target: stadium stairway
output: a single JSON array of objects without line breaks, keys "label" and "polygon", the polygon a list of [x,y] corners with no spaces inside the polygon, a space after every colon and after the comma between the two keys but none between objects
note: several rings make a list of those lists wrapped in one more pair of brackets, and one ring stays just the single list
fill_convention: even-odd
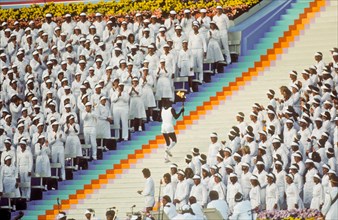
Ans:
[{"label": "stadium stairway", "polygon": [[[257,49],[252,50],[248,56],[240,57],[240,62],[229,66],[226,70],[226,74],[219,74],[213,77],[212,82],[201,87],[199,92],[189,95],[185,106],[186,110],[186,115],[176,123],[179,142],[173,151],[174,155],[172,161],[182,164],[184,156],[193,147],[199,147],[202,152],[206,152],[208,144],[208,135],[212,130],[223,134],[231,125],[235,124],[234,117],[237,111],[248,112],[253,100],[264,103],[266,90],[271,87],[275,89],[281,84],[286,83],[280,79],[287,79],[289,70],[268,72],[262,77],[263,70],[271,66],[280,56],[296,39],[294,46],[298,45],[313,26],[319,28],[314,34],[320,33],[329,39],[322,42],[319,47],[327,50],[336,44],[337,39],[333,40],[335,27],[337,6],[332,3],[332,7],[325,7],[325,13],[320,13],[324,16],[316,18],[316,23],[310,24],[310,21],[323,6],[329,3],[322,0],[296,0],[285,13],[265,35],[263,40],[258,44]],[[94,162],[90,164],[89,169],[76,172],[73,180],[61,182],[58,191],[49,191],[44,194],[44,200],[38,201],[31,201],[25,213],[24,219],[54,219],[59,209],[67,212],[69,217],[82,220],[85,208],[93,208],[101,219],[107,208],[115,206],[119,211],[119,216],[123,218],[133,204],[137,205],[135,210],[140,210],[143,206],[143,198],[135,192],[143,189],[144,180],[141,171],[145,167],[150,168],[155,182],[157,195],[160,177],[169,170],[168,165],[163,164],[164,151],[163,147],[164,141],[160,133],[160,123],[154,122],[146,126],[146,132],[136,133],[130,141],[119,145],[117,151],[111,151],[104,155],[104,160]],[[308,66],[314,51],[312,51],[316,36],[313,41],[301,48],[306,51],[303,56],[296,55],[292,56],[300,59],[291,66],[302,63],[300,58],[304,58],[304,65],[297,67],[301,69]],[[301,35],[307,23],[311,27],[304,32],[304,36]],[[60,208],[56,205],[57,197],[61,202]],[[280,35],[274,34],[277,30]],[[298,42],[296,36],[300,35]],[[181,106],[180,102],[176,107]],[[295,51],[300,50],[295,47]]]}]

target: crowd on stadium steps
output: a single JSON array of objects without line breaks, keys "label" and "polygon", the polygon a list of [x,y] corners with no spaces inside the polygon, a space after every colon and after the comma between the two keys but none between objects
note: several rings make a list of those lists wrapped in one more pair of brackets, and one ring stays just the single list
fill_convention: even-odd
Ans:
[{"label": "crowd on stadium steps", "polygon": [[206,58],[210,63],[231,62],[227,38],[229,21],[221,6],[217,6],[217,13],[212,18],[208,16],[205,9],[200,10],[200,16],[195,19],[189,9],[184,10],[184,17],[178,19],[175,11],[171,11],[169,16],[162,25],[156,16],[146,17],[138,13],[133,17],[126,15],[122,22],[111,17],[106,21],[101,13],[96,13],[94,21],[90,22],[84,12],[75,18],[68,14],[64,15],[62,24],[57,24],[52,14],[46,14],[41,27],[36,27],[34,21],[27,22],[28,26],[24,27],[16,20],[11,27],[7,22],[0,23],[0,151],[1,157],[0,194],[12,193],[17,197],[30,198],[30,187],[19,188],[21,184],[30,184],[32,175],[47,178],[51,176],[51,163],[61,163],[60,181],[65,179],[65,155],[80,158],[83,154],[80,138],[82,134],[86,145],[91,147],[90,156],[93,160],[97,160],[97,145],[96,138],[111,139],[111,127],[116,132],[113,136],[122,141],[128,140],[129,130],[141,131],[143,122],[153,121],[152,113],[154,108],[160,108],[162,99],[174,100],[174,80],[178,77],[188,77],[190,85],[188,92],[192,92],[191,83],[194,77],[203,84],[203,62]]},{"label": "crowd on stadium steps", "polygon": [[[318,210],[328,219],[336,219],[338,215],[337,205],[338,193],[338,164],[337,160],[338,150],[338,118],[337,114],[338,100],[338,47],[330,50],[332,56],[328,58],[329,62],[325,64],[321,52],[315,52],[313,64],[299,73],[294,70],[289,72],[290,81],[289,85],[280,87],[280,99],[273,89],[267,90],[268,105],[264,107],[258,103],[252,104],[252,111],[247,118],[241,111],[236,116],[238,124],[232,127],[228,134],[228,142],[219,140],[217,133],[211,133],[209,149],[203,147],[204,154],[196,146],[185,158],[186,165],[180,168],[175,164],[171,164],[169,172],[163,175],[162,197],[163,209],[170,219],[204,219],[203,208],[215,208],[220,212],[224,219],[256,219],[258,213],[263,210],[291,210],[308,208]],[[138,192],[145,197],[145,206],[147,211],[152,209],[155,202],[154,197],[154,183],[147,168],[142,171],[146,180],[144,191]],[[177,210],[181,210],[184,214],[178,214]],[[304,78],[299,80],[299,74]]]}]

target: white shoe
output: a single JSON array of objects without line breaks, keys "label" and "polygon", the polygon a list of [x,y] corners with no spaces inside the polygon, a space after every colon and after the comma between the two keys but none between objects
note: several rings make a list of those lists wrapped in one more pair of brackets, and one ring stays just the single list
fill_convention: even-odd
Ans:
[{"label": "white shoe", "polygon": [[165,151],[168,155],[168,156],[172,157],[172,154],[169,149],[166,149]]},{"label": "white shoe", "polygon": [[153,122],[153,118],[154,117],[150,116],[149,121]]},{"label": "white shoe", "polygon": [[165,159],[164,161],[165,163],[169,163],[171,161],[169,159]]},{"label": "white shoe", "polygon": [[192,88],[190,88],[190,93],[193,93],[194,92]]},{"label": "white shoe", "polygon": [[138,131],[142,131],[142,126],[139,126]]},{"label": "white shoe", "polygon": [[74,170],[77,171],[78,169],[78,165],[75,165]]}]

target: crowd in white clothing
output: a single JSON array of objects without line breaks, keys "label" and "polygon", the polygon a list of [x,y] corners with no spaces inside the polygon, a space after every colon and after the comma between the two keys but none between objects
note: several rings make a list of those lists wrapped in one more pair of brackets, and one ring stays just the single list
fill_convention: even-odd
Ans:
[{"label": "crowd in white clothing", "polygon": [[[271,89],[267,91],[268,105],[264,107],[257,103],[253,104],[248,122],[241,111],[236,116],[238,124],[232,127],[228,134],[229,142],[219,141],[217,133],[210,133],[210,144],[208,149],[200,147],[207,153],[202,154],[198,148],[193,148],[191,154],[187,154],[185,158],[186,166],[181,169],[175,164],[170,165],[170,173],[166,173],[163,177],[163,187],[164,210],[171,220],[177,215],[177,219],[196,219],[194,218],[184,218],[181,214],[177,214],[177,210],[189,210],[188,205],[198,219],[203,219],[202,209],[213,207],[214,200],[209,194],[217,194],[218,202],[224,204],[217,208],[225,219],[255,219],[260,211],[267,210],[288,210],[308,208],[320,210],[327,220],[337,218],[338,170],[338,118],[337,114],[338,100],[337,92],[338,84],[338,48],[331,49],[332,60],[325,65],[321,51],[314,54],[315,60],[314,64],[301,72],[303,79],[298,81],[298,73],[294,70],[289,73],[291,81],[289,85],[280,87],[281,98],[277,98],[275,91]],[[242,195],[243,201],[236,202],[236,195]]]},{"label": "crowd in white clothing", "polygon": [[[56,22],[51,14],[46,14],[45,19],[39,29],[32,20],[24,28],[17,20],[11,28],[6,22],[0,23],[0,149],[2,166],[0,192],[20,194],[18,187],[19,183],[30,183],[32,175],[49,178],[51,174],[51,163],[61,163],[60,179],[65,180],[65,156],[79,159],[83,154],[79,135],[83,134],[85,144],[91,148],[90,158],[97,160],[97,138],[106,139],[113,137],[123,140],[128,140],[130,126],[132,131],[140,131],[144,121],[152,121],[152,110],[160,105],[163,98],[174,100],[174,78],[188,75],[191,89],[191,79],[195,75],[197,80],[203,81],[203,62],[206,58],[213,63],[225,60],[221,49],[224,49],[226,60],[231,63],[226,34],[229,24],[229,19],[219,6],[216,15],[212,18],[208,17],[205,9],[201,9],[199,18],[195,18],[188,9],[184,11],[184,18],[177,19],[176,11],[172,11],[162,24],[156,16],[145,17],[138,12],[133,19],[127,15],[120,23],[113,16],[106,21],[100,13],[96,13],[94,21],[89,21],[85,12],[74,18],[69,14],[65,15],[61,24]],[[26,198],[30,199],[30,189],[21,190],[21,195]]]}]

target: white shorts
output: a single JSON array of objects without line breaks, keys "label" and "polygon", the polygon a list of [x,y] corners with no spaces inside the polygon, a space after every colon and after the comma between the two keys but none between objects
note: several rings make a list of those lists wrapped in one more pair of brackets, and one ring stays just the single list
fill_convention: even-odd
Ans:
[{"label": "white shorts", "polygon": [[176,132],[174,130],[174,126],[171,124],[164,124],[166,123],[162,124],[161,129],[161,133],[167,134]]}]

